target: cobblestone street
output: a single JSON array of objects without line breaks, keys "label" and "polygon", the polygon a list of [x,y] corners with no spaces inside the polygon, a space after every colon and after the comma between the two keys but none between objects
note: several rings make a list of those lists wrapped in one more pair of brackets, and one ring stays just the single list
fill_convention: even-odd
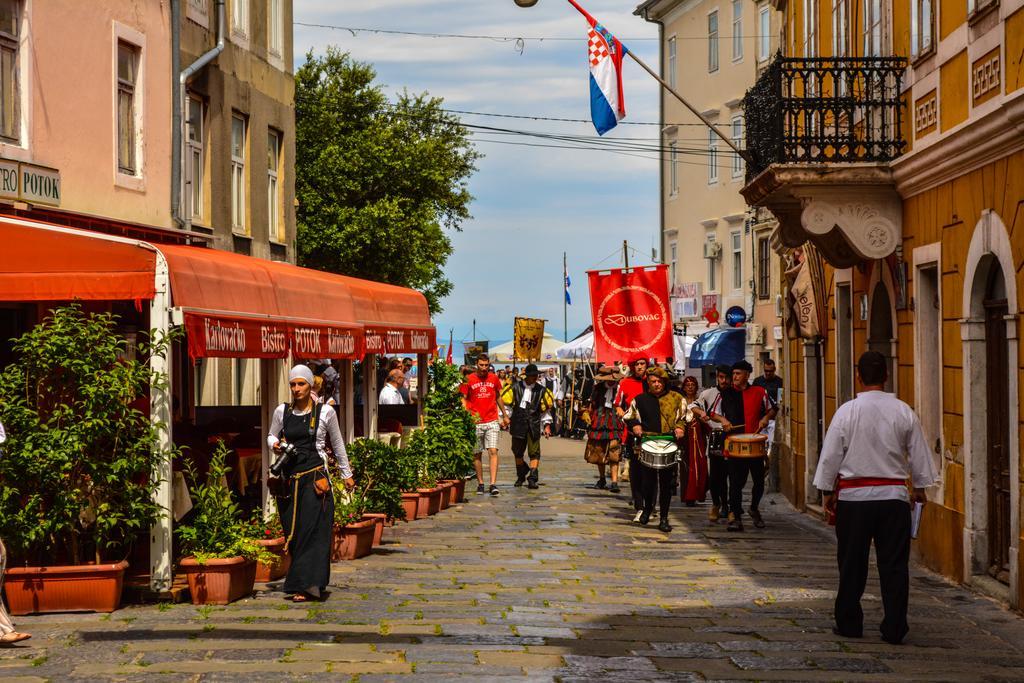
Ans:
[{"label": "cobblestone street", "polygon": [[734,535],[706,521],[706,507],[674,509],[672,534],[631,525],[626,493],[615,496],[592,488],[594,468],[583,465],[581,441],[546,441],[540,491],[511,488],[512,459],[504,442],[500,497],[468,495],[468,501],[431,518],[386,531],[384,545],[368,558],[335,566],[333,591],[326,603],[300,606],[284,602],[280,593],[266,592],[227,607],[198,608],[188,605],[130,607],[108,615],[55,615],[19,619],[18,626],[36,636],[24,647],[0,650],[0,676],[7,680],[354,680],[481,680],[509,677],[541,681],[733,680],[868,681],[1024,680],[1024,619],[926,572],[916,570],[912,578],[910,636],[902,648],[884,644],[876,632],[881,613],[876,583],[868,584],[864,639],[843,641],[831,633],[831,603],[836,574],[832,533],[817,521],[795,512],[778,496],[763,505],[768,528]]}]

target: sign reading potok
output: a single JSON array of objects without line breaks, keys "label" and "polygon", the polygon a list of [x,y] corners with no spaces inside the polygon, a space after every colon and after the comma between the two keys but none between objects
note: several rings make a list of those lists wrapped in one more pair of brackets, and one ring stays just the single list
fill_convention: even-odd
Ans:
[{"label": "sign reading potok", "polygon": [[595,356],[598,361],[608,363],[618,360],[627,361],[638,355],[658,359],[673,357],[672,321],[669,303],[668,265],[658,265],[645,267],[588,272],[593,325],[595,333]]}]

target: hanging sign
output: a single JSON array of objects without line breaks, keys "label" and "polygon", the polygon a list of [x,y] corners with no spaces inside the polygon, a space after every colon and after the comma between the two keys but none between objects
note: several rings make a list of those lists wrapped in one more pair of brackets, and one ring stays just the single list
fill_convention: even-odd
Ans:
[{"label": "hanging sign", "polygon": [[745,323],[747,318],[745,310],[739,306],[733,306],[726,310],[725,320],[727,325],[731,327],[737,327],[741,326]]},{"label": "hanging sign", "polygon": [[588,272],[590,289],[592,319],[595,335],[595,357],[600,362],[624,361],[638,354],[657,359],[673,357],[672,322],[669,302],[668,271],[667,264],[647,267]]}]

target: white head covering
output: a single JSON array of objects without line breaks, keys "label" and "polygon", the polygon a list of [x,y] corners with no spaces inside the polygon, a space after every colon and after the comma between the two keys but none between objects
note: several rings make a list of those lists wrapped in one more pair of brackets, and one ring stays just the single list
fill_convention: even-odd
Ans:
[{"label": "white head covering", "polygon": [[303,379],[308,385],[312,386],[314,382],[313,373],[305,364],[300,364],[293,367],[289,373],[289,383],[294,380],[299,379]]}]

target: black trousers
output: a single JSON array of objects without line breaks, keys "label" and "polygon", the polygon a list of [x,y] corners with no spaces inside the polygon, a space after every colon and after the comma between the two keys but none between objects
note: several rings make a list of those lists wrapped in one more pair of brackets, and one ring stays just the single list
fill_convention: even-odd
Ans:
[{"label": "black trousers", "polygon": [[725,515],[729,512],[729,500],[728,496],[729,488],[729,477],[727,461],[724,457],[709,455],[708,459],[709,465],[709,472],[708,483],[713,505],[717,506],[720,510],[720,514]]},{"label": "black trousers", "polygon": [[863,630],[863,613],[860,602],[867,581],[870,546],[874,542],[884,615],[880,628],[883,638],[892,641],[902,641],[909,629],[907,622],[909,590],[909,567],[911,516],[909,503],[899,500],[861,501],[841,501],[837,503],[836,528],[838,543],[837,555],[840,577],[835,606],[835,619],[838,630],[845,636],[860,637]]},{"label": "black trousers", "polygon": [[629,479],[631,495],[633,502],[634,510],[639,511],[643,509],[643,500],[642,485],[643,475],[640,471],[641,465],[636,455],[637,448],[634,437],[631,433],[623,445],[624,451],[623,455],[629,460]]},{"label": "black trousers", "polygon": [[637,469],[641,474],[642,509],[649,514],[653,514],[656,498],[658,505],[661,519],[667,519],[670,505],[677,486],[678,467],[669,467],[661,469],[651,468],[637,462]]},{"label": "black trousers", "polygon": [[766,458],[727,458],[729,486],[729,512],[735,515],[736,519],[741,519],[743,512],[743,492],[747,482],[748,476],[752,476],[753,480],[751,498],[751,509],[757,509],[765,490]]},{"label": "black trousers", "polygon": [[[537,481],[538,477],[531,473],[531,461],[535,459],[539,460],[541,455],[540,450],[540,438],[534,439],[529,433],[525,436],[521,437],[511,437],[511,448],[516,462],[517,474],[517,479],[529,480],[535,482]],[[524,460],[525,455],[529,460]]]}]

